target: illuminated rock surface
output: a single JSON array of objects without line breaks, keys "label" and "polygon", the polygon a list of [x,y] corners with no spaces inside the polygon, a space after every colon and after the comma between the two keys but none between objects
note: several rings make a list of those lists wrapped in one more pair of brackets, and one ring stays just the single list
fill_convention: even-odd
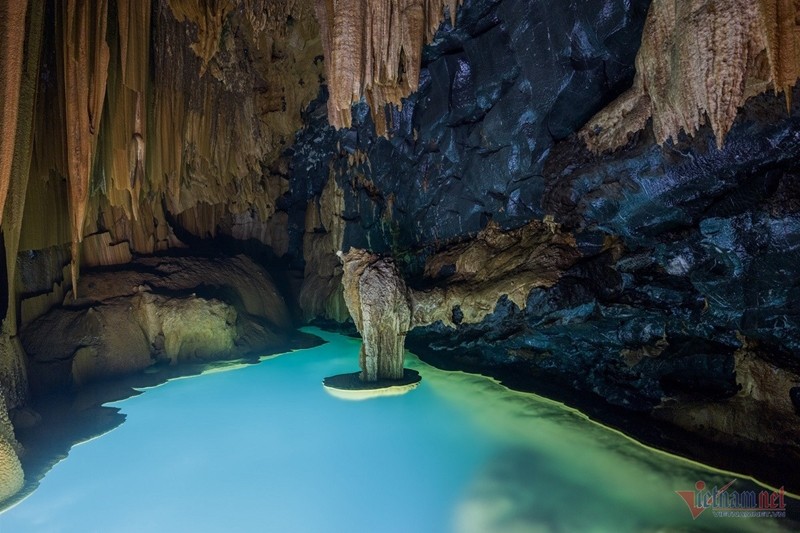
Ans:
[{"label": "illuminated rock surface", "polygon": [[[32,322],[21,331],[22,342],[29,359],[28,377],[32,390],[37,394],[66,390],[89,382],[142,370],[158,362],[176,363],[212,359],[228,359],[285,346],[289,339],[287,335],[291,320],[286,304],[267,273],[247,258],[240,256],[226,259],[172,258],[140,259],[131,265],[135,269],[83,275],[79,289],[83,296],[73,303],[68,299],[64,306]],[[57,343],[51,343],[54,336],[61,340]]]},{"label": "illuminated rock surface", "polygon": [[330,95],[328,107],[329,123],[336,127],[351,127],[351,105],[364,98],[369,103],[378,133],[384,135],[387,131],[385,106],[391,105],[397,106],[418,87],[423,45],[431,41],[447,9],[451,25],[455,24],[457,7],[462,0],[404,0],[400,2],[389,0],[316,0],[316,12],[321,28],[321,35],[326,59],[326,72]]},{"label": "illuminated rock surface", "polygon": [[22,488],[24,481],[24,474],[18,456],[23,450],[21,446],[16,439],[14,429],[9,419],[5,402],[0,395],[0,502],[4,501],[15,494]]},{"label": "illuminated rock surface", "polygon": [[800,75],[800,57],[798,53],[798,10],[796,2],[782,0],[696,0],[681,2],[653,0],[636,62],[637,72],[633,87],[589,122],[580,134],[593,150],[615,149],[625,144],[630,134],[640,131],[651,117],[656,140],[660,143],[677,138],[680,131],[692,135],[704,124],[710,125],[720,148],[739,111],[749,97],[768,90],[785,93],[787,108],[791,105],[792,89]]},{"label": "illuminated rock surface", "polygon": [[392,260],[378,257],[363,250],[353,248],[346,254],[340,255],[343,265],[343,273],[344,298],[356,327],[364,340],[359,356],[359,365],[361,369],[360,380],[367,382],[375,382],[379,380],[399,380],[404,378],[403,365],[405,336],[411,324],[411,309],[407,288]]}]

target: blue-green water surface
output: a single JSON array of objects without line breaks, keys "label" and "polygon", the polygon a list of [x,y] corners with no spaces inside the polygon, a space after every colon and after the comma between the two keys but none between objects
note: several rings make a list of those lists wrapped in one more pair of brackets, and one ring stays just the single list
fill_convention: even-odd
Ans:
[{"label": "blue-green water surface", "polygon": [[29,497],[0,516],[0,532],[224,532],[247,531],[292,532],[438,532],[629,531],[702,528],[724,531],[762,531],[781,528],[782,520],[714,518],[709,510],[695,522],[674,490],[691,490],[698,479],[722,485],[733,477],[647,448],[555,403],[531,395],[512,392],[484,377],[436,370],[409,356],[406,364],[422,373],[422,385],[405,395],[350,402],[332,397],[320,386],[323,377],[355,370],[360,341],[313,329],[328,342],[320,347],[287,354],[233,370],[176,380],[115,404],[128,416],[126,422],[112,432],[78,446],[42,480],[41,486]]}]

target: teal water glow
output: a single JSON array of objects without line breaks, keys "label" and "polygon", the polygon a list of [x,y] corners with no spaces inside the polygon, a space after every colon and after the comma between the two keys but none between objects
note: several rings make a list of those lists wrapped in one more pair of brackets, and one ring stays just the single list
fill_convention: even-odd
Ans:
[{"label": "teal water glow", "polygon": [[[436,370],[409,356],[406,365],[421,372],[424,381],[407,395],[356,402],[336,399],[322,390],[321,378],[355,370],[360,341],[311,329],[329,343],[319,347],[287,354],[233,370],[176,380],[115,404],[129,416],[124,424],[108,434],[78,446],[42,480],[41,486],[28,498],[0,515],[0,532],[153,532],[157,531],[392,532],[425,532],[636,531],[699,526],[720,531],[766,531],[781,528],[782,520],[714,518],[709,510],[694,523],[675,490],[691,490],[698,479],[722,486],[731,476],[646,448],[563,407],[532,395],[512,392],[484,377]],[[738,489],[752,488],[740,479]]]}]

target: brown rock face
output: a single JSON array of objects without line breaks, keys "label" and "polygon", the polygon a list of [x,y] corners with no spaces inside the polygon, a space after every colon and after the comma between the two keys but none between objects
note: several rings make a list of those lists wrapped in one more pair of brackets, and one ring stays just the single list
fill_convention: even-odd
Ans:
[{"label": "brown rock face", "polygon": [[382,379],[402,379],[405,337],[411,322],[411,312],[406,285],[392,260],[379,257],[363,250],[353,248],[346,254],[339,253],[345,268],[342,280],[344,288],[344,299],[363,340],[360,356],[361,381],[372,382]]},{"label": "brown rock face", "polygon": [[425,278],[437,286],[423,291],[412,291],[413,313],[413,326],[423,326],[440,320],[446,325],[453,326],[453,312],[458,307],[464,323],[477,323],[493,311],[499,298],[505,295],[519,307],[524,309],[529,292],[536,287],[548,287],[554,285],[562,275],[580,256],[572,236],[558,231],[557,224],[534,221],[523,227],[504,232],[492,222],[472,240],[448,247],[427,259],[425,267]]},{"label": "brown rock face", "polygon": [[800,56],[798,46],[797,8],[793,0],[654,0],[650,7],[636,64],[637,72],[633,87],[591,120],[580,134],[593,151],[611,150],[626,144],[629,135],[643,129],[648,119],[652,117],[655,137],[661,143],[678,136],[680,130],[692,135],[705,122],[711,126],[720,147],[735,119],[737,111],[749,97],[767,90],[785,91],[787,95],[800,74]]},{"label": "brown rock face", "polygon": [[233,258],[212,260],[193,258],[145,258],[135,262],[135,270],[86,274],[81,280],[79,290],[83,296],[74,304],[69,298],[62,307],[53,310],[22,329],[21,336],[28,359],[30,385],[33,393],[67,389],[99,379],[133,373],[159,361],[172,363],[234,358],[283,346],[287,339],[285,331],[292,326],[289,311],[268,274],[247,258],[239,256]]},{"label": "brown rock face", "polygon": [[342,247],[344,223],[340,215],[344,209],[344,193],[337,185],[332,176],[328,181],[318,201],[309,202],[306,212],[305,231],[303,241],[303,256],[305,260],[305,268],[303,281],[299,296],[299,303],[307,319],[318,317],[343,322],[349,317],[342,293],[342,265],[336,253]]},{"label": "brown rock face", "polygon": [[758,344],[741,337],[744,346],[734,355],[736,380],[739,390],[735,396],[721,400],[711,400],[700,398],[667,398],[654,411],[654,415],[684,428],[725,444],[735,443],[737,447],[757,454],[800,457],[800,428],[797,423],[797,411],[791,401],[791,392],[800,382],[800,375],[785,368],[780,368],[768,361],[771,353],[759,348]]},{"label": "brown rock face", "polygon": [[329,123],[336,127],[351,127],[351,105],[365,96],[370,106],[378,134],[385,135],[387,128],[385,104],[399,105],[402,99],[418,88],[422,48],[425,43],[430,42],[447,8],[452,23],[455,24],[456,9],[462,0],[316,0],[316,11],[319,22],[325,56],[325,63],[330,96],[328,103]]},{"label": "brown rock face", "polygon": [[23,50],[25,35],[25,20],[27,5],[27,0],[12,2],[3,2],[0,6],[0,52],[0,95],[2,99],[0,106],[0,128],[4,133],[0,138],[0,221],[2,219],[6,196],[9,187],[14,148],[14,132],[16,131],[19,108],[20,86],[23,58]]},{"label": "brown rock face", "polygon": [[[276,211],[276,200],[288,190],[288,168],[281,156],[302,124],[300,112],[318,93],[323,70],[318,26],[313,14],[313,0],[245,0],[241,2],[188,0],[128,0],[91,2],[73,0],[61,2],[46,22],[43,2],[5,2],[1,8],[0,62],[3,111],[0,122],[7,134],[0,143],[0,206],[9,272],[9,293],[14,301],[15,261],[18,250],[38,250],[71,243],[71,277],[78,278],[81,258],[102,266],[128,260],[130,253],[148,254],[182,245],[169,224],[185,224],[184,229],[202,238],[219,232],[241,239],[257,238],[281,256],[288,248],[287,215]],[[78,244],[91,235],[98,235],[84,252]],[[42,32],[43,24],[54,31]]]},{"label": "brown rock face", "polygon": [[5,403],[0,393],[0,503],[17,493],[22,487],[24,482],[24,474],[18,456],[22,449],[21,445],[16,441],[14,430],[9,419]]},{"label": "brown rock face", "polygon": [[62,4],[62,43],[63,58],[60,66],[64,81],[64,95],[65,118],[67,126],[66,137],[67,165],[70,191],[69,200],[71,218],[73,258],[72,263],[72,280],[75,285],[79,260],[78,245],[82,241],[89,197],[89,186],[104,104],[110,57],[110,51],[106,40],[108,4],[106,0],[95,2],[84,2],[69,0]]}]

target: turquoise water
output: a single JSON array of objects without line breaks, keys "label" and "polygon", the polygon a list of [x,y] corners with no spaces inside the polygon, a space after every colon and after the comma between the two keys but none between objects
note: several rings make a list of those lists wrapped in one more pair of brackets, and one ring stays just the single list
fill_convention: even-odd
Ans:
[{"label": "turquoise water", "polygon": [[322,377],[356,370],[359,341],[313,329],[329,343],[232,370],[176,380],[115,404],[128,416],[126,422],[112,432],[73,448],[67,459],[56,465],[33,494],[0,516],[0,532],[147,532],[151,531],[426,532],[634,531],[697,526],[720,531],[762,531],[780,528],[782,520],[714,518],[709,511],[693,522],[686,506],[673,491],[691,490],[698,479],[722,485],[733,477],[651,450],[564,407],[532,395],[512,392],[484,377],[435,370],[409,354],[407,365],[423,374],[421,386],[406,395],[348,402],[328,395],[321,386]]}]

